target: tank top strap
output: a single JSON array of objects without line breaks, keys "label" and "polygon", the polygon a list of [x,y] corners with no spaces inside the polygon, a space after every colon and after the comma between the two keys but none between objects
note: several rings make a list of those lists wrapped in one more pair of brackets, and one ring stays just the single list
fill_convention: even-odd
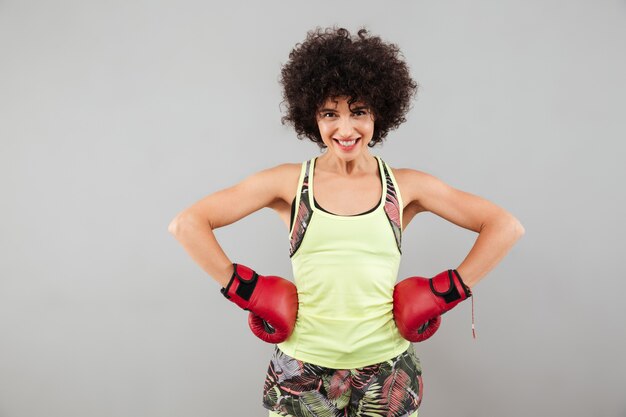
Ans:
[{"label": "tank top strap", "polygon": [[384,209],[395,237],[398,250],[401,254],[402,225],[403,209],[403,204],[397,183],[392,171],[384,161],[380,158],[379,158],[383,165],[386,184],[386,192]]},{"label": "tank top strap", "polygon": [[291,228],[289,236],[290,242],[290,257],[296,252],[301,243],[308,224],[312,215],[312,212],[308,195],[309,193],[309,176],[311,167],[312,159],[311,159],[302,163],[301,171],[298,184],[294,206],[295,208],[294,217],[294,221]]}]

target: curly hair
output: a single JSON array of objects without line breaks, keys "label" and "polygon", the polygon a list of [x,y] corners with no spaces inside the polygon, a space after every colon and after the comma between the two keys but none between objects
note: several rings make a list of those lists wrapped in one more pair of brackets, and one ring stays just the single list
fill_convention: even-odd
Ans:
[{"label": "curly hair", "polygon": [[375,118],[373,137],[367,146],[372,147],[383,141],[389,131],[398,127],[406,120],[405,116],[410,109],[411,100],[416,93],[419,85],[411,78],[408,67],[398,46],[394,44],[386,43],[378,36],[368,36],[368,31],[364,28],[358,29],[358,38],[353,39],[347,29],[334,27],[323,29],[319,27],[308,32],[304,42],[297,43],[290,53],[288,62],[282,66],[280,83],[283,87],[283,102],[287,107],[286,115],[281,118],[281,124],[292,124],[300,140],[307,138],[316,143],[322,149],[326,147],[322,140],[316,120],[316,113],[329,97],[347,96],[349,105],[357,101],[363,102],[369,107]]}]

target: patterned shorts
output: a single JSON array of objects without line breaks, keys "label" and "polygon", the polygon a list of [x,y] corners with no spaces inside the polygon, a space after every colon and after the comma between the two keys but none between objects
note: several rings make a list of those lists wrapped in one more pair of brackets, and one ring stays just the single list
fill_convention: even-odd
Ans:
[{"label": "patterned shorts", "polygon": [[415,352],[413,343],[405,352],[389,360],[360,368],[348,369],[332,369],[301,361],[285,354],[276,346],[269,365],[263,391],[263,407],[281,416],[302,417],[320,416],[347,417],[367,416],[396,417],[408,417],[419,408],[423,394],[422,371],[420,361]]}]

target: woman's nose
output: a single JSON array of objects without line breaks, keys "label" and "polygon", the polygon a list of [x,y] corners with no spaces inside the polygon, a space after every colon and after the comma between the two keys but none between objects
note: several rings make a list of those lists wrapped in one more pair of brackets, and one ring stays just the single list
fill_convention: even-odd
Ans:
[{"label": "woman's nose", "polygon": [[339,119],[337,131],[338,135],[342,138],[350,138],[353,132],[353,122],[350,117],[340,117]]}]

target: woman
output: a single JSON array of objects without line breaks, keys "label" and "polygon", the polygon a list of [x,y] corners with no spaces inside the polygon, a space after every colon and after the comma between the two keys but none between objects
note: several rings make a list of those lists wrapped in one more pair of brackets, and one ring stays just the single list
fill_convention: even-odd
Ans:
[{"label": "woman", "polygon": [[[251,175],[236,185],[208,196],[177,215],[169,228],[195,261],[222,286],[223,296],[250,312],[249,326],[258,337],[276,346],[268,368],[263,394],[263,405],[272,416],[416,416],[423,392],[420,363],[411,342],[425,340],[438,329],[441,315],[472,295],[471,290],[504,256],[525,231],[519,221],[505,210],[480,197],[453,188],[432,175],[417,170],[392,168],[379,157],[371,154],[369,149],[384,140],[389,131],[403,123],[417,88],[396,45],[389,44],[361,29],[354,38],[344,28],[317,29],[309,32],[305,41],[292,50],[280,78],[288,111],[282,120],[293,125],[299,139],[307,138],[318,144],[323,154],[302,163],[279,165]],[[275,210],[288,228],[295,285],[282,277],[260,275],[247,266],[230,262],[211,230],[233,223],[266,206]],[[396,283],[401,253],[401,235],[416,214],[429,211],[459,226],[480,233],[463,263],[431,278],[411,277]]]}]

